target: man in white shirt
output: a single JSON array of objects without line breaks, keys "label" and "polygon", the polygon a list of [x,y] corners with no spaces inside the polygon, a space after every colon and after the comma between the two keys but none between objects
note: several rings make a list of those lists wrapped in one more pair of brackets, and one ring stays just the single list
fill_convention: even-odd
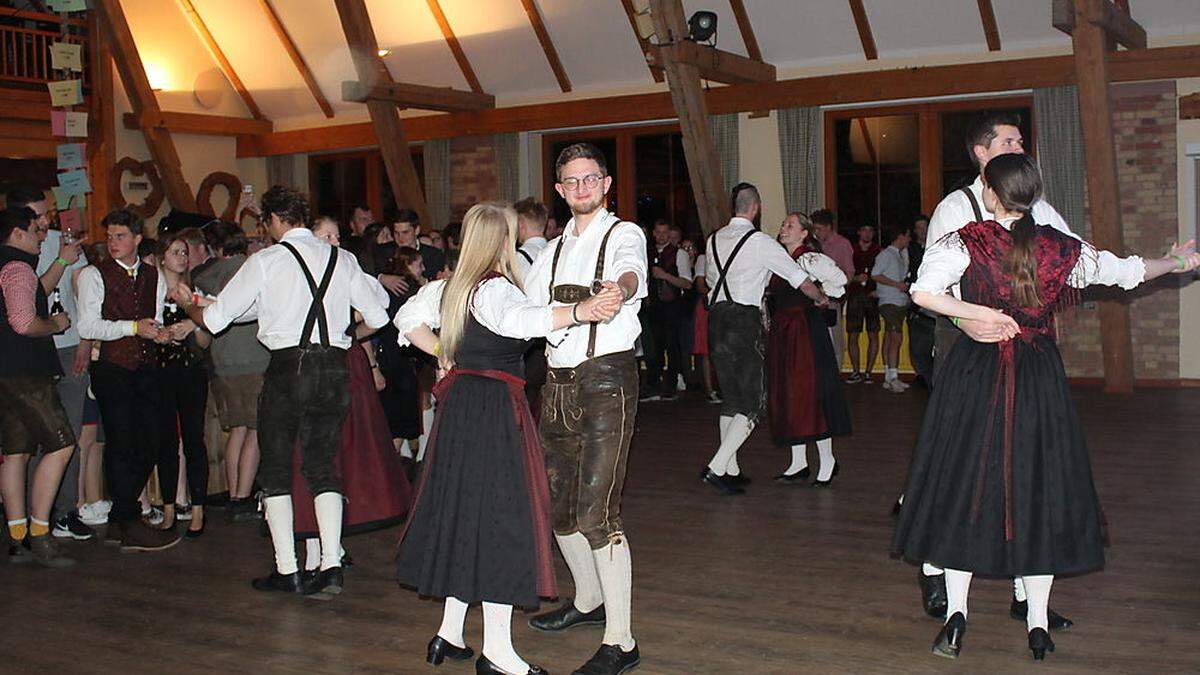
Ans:
[{"label": "man in white shirt", "polygon": [[[967,151],[980,173],[969,186],[950,193],[938,204],[929,223],[927,242],[930,247],[947,234],[956,231],[971,222],[990,219],[993,215],[984,208],[982,174],[988,161],[996,156],[1009,153],[1025,153],[1018,115],[1007,113],[989,113],[983,115],[972,125],[966,140]],[[964,319],[952,324],[944,315],[936,319],[933,378],[930,385],[936,384],[939,362],[962,333],[979,342],[997,342],[1003,339],[1004,325]],[[945,580],[942,569],[927,562],[922,567],[919,580],[924,608],[928,615],[944,618],[946,608]],[[1047,225],[1075,237],[1059,213],[1042,198],[1033,204],[1032,214],[1036,224]],[[1009,610],[1014,619],[1024,620],[1027,609],[1024,585],[1019,577],[1014,580],[1014,599]],[[1074,625],[1072,621],[1050,609],[1049,622],[1050,630],[1061,630]],[[917,276],[922,276],[932,261],[925,259]],[[955,286],[950,290],[959,297],[959,288]]]},{"label": "man in white shirt", "polygon": [[903,340],[903,329],[909,303],[907,275],[909,266],[908,249],[911,233],[906,227],[885,233],[884,241],[890,241],[889,245],[878,254],[871,271],[871,278],[876,282],[880,316],[884,322],[883,356],[885,364],[884,388],[895,393],[902,393],[909,387],[898,379],[900,345]]},{"label": "man in white shirt", "polygon": [[822,306],[827,300],[800,266],[776,240],[756,229],[753,222],[762,208],[758,190],[747,182],[734,187],[734,216],[728,224],[709,237],[706,249],[706,280],[709,287],[709,339],[710,353],[723,394],[719,426],[721,443],[707,466],[701,471],[700,478],[724,495],[740,494],[749,480],[741,475],[735,455],[766,411],[765,356],[765,333],[761,312],[765,288],[772,274],[780,276],[794,288],[800,288]]},{"label": "man in white shirt", "polygon": [[581,624],[605,623],[602,646],[580,670],[593,675],[615,675],[636,667],[641,659],[631,629],[631,556],[620,516],[621,495],[637,409],[638,374],[632,347],[640,333],[638,310],[647,292],[647,247],[644,232],[634,223],[622,220],[602,207],[612,183],[602,151],[590,144],[580,143],[566,147],[556,160],[557,190],[574,214],[561,235],[551,242],[535,260],[524,285],[532,302],[556,305],[576,303],[615,281],[626,298],[619,312],[609,322],[580,325],[557,331],[547,338],[549,370],[539,425],[545,451],[556,539],[574,579],[575,598],[558,609],[531,618],[534,629],[556,632]]},{"label": "man in white shirt", "polygon": [[[648,295],[642,309],[645,324],[651,333],[651,339],[644,342],[649,346],[644,355],[647,369],[646,388],[639,400],[675,399],[676,378],[682,370],[683,353],[679,326],[684,322],[687,310],[684,291],[692,287],[693,274],[690,256],[675,244],[671,243],[672,227],[666,220],[660,219],[655,222],[652,232],[654,246],[650,253],[650,277]],[[663,377],[664,366],[667,373]]]},{"label": "man in white shirt", "polygon": [[548,211],[543,203],[531,196],[514,203],[513,207],[518,217],[518,227],[517,231],[518,245],[516,262],[518,278],[524,281],[537,257],[547,245],[546,230]]},{"label": "man in white shirt", "polygon": [[[262,195],[261,214],[275,245],[250,256],[212,303],[201,298],[194,305],[190,289],[181,285],[172,295],[194,321],[216,335],[241,317],[258,316],[258,340],[272,352],[259,400],[258,433],[261,455],[258,477],[266,496],[264,503],[276,559],[275,569],[269,576],[253,580],[255,590],[330,595],[340,593],[343,586],[340,545],[344,501],[333,461],[339,445],[342,423],[350,400],[346,352],[354,343],[348,332],[352,309],[361,313],[366,327],[358,337],[366,336],[387,322],[387,296],[378,282],[363,273],[354,255],[319,240],[308,228],[308,200],[300,193],[277,185]],[[303,462],[301,471],[312,494],[321,547],[321,568],[314,576],[301,578],[296,561],[291,491],[294,450],[298,441]]]}]

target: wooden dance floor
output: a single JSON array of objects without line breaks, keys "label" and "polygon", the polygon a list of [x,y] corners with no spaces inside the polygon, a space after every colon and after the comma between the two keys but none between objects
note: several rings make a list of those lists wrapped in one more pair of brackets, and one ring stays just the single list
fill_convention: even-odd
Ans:
[{"label": "wooden dance floor", "polygon": [[[1036,668],[1056,672],[1194,672],[1200,668],[1200,544],[1200,449],[1196,441],[1200,389],[1141,391],[1132,396],[1106,396],[1095,390],[1077,390],[1076,398],[1091,446],[1095,476],[1113,533],[1107,570],[1055,582],[1051,605],[1077,623],[1070,632],[1055,635],[1058,651],[1036,666],[1027,649],[1024,625],[1008,618],[1009,582],[977,579],[972,590],[969,631],[958,664],[933,657],[928,649],[939,626],[920,612],[916,567],[890,558],[891,504],[901,486],[926,396],[916,388],[901,396],[859,384],[848,389],[857,433],[834,447],[843,467],[832,489],[776,485],[769,479],[787,464],[784,451],[772,447],[764,430],[757,431],[741,454],[743,470],[755,480],[746,496],[721,499],[696,474],[715,448],[718,408],[696,400],[642,404],[624,503],[634,565],[634,629],[643,653],[640,673],[1019,672]],[[206,536],[159,554],[122,554],[95,541],[65,545],[81,562],[67,572],[3,565],[3,671],[49,673],[154,672],[423,673],[425,644],[438,628],[441,606],[395,586],[390,563],[396,529],[347,539],[354,561],[344,594],[331,603],[255,593],[248,580],[271,569],[270,545],[253,524],[230,524],[214,509]],[[514,641],[522,656],[556,674],[568,673],[590,656],[600,641],[601,629],[585,626],[556,636],[530,630],[520,612],[514,615]],[[472,608],[467,625],[467,644],[482,647],[480,611]],[[470,673],[473,664],[446,662],[441,673]],[[562,597],[571,598],[570,577],[558,562]]]}]

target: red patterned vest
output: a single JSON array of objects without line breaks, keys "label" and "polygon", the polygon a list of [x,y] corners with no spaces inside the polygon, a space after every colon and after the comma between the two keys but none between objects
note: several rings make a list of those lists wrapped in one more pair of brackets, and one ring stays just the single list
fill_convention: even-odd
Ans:
[{"label": "red patterned vest", "polygon": [[[660,251],[651,243],[650,258],[650,266],[658,266],[671,275],[678,276],[677,253],[679,249],[675,245],[668,244]],[[652,292],[651,301],[671,302],[680,298],[680,290],[666,281],[657,279],[651,279]]]},{"label": "red patterned vest", "polygon": [[[155,317],[158,274],[156,267],[142,263],[137,269],[137,277],[130,277],[126,269],[114,260],[110,259],[98,264],[97,268],[102,276],[105,291],[101,311],[101,318],[110,321],[129,321]],[[100,359],[129,370],[152,366],[156,361],[156,345],[151,341],[135,336],[101,342]]]}]

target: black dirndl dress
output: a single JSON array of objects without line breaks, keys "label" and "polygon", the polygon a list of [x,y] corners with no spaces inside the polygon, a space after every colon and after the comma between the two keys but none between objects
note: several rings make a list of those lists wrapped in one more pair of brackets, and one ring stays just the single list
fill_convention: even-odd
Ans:
[{"label": "black dirndl dress", "polygon": [[1002,309],[1022,326],[1021,336],[1001,344],[986,344],[967,339],[957,340],[939,369],[913,459],[892,544],[893,552],[909,559],[985,575],[1010,576],[1083,573],[1104,566],[1101,508],[1094,485],[1086,444],[1069,391],[1061,356],[1054,340],[1053,311],[1072,302],[1077,294],[1065,283],[1081,252],[1080,242],[1047,226],[1038,227],[1035,239],[1041,308],[1014,306],[1005,258],[1011,247],[1011,234],[995,221],[969,224],[958,233],[972,260],[961,281],[963,300]]}]

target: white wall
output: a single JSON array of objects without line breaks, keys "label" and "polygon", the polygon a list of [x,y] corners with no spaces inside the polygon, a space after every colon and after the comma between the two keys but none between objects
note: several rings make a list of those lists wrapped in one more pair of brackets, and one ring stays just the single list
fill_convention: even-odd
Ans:
[{"label": "white wall", "polygon": [[783,189],[781,158],[778,137],[778,124],[776,111],[771,111],[768,117],[751,119],[748,113],[738,114],[739,152],[740,175],[732,182],[743,181],[754,184],[758,189],[763,202],[761,223],[763,231],[775,236],[786,213]]}]

